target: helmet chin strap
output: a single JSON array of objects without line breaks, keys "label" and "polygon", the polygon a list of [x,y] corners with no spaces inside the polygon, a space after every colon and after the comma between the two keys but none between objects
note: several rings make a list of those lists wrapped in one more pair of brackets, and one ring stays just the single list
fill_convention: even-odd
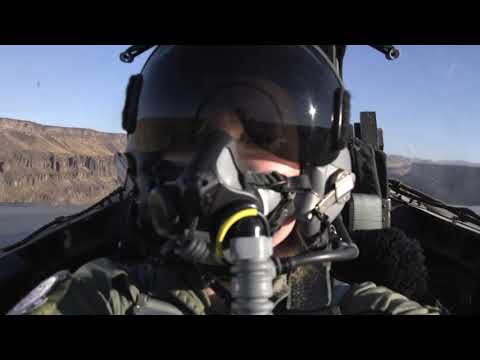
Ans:
[{"label": "helmet chin strap", "polygon": [[344,205],[351,199],[351,193],[355,184],[355,174],[348,171],[339,169],[331,175],[323,179],[324,184],[322,188],[327,189],[327,183],[331,189],[322,196],[321,191],[314,189],[311,184],[310,177],[304,174],[296,177],[287,177],[276,172],[264,174],[249,172],[245,175],[245,183],[249,186],[256,188],[261,198],[264,205],[264,213],[268,218],[273,233],[279,229],[285,222],[297,213],[296,218],[304,222],[308,223],[312,222],[314,216],[322,222],[326,220],[330,223],[339,215]]},{"label": "helmet chin strap", "polygon": [[278,231],[285,223],[289,219],[295,214],[295,205],[294,200],[297,193],[311,191],[311,184],[308,176],[302,175],[295,177],[287,177],[277,172],[267,173],[263,173],[247,172],[244,177],[244,181],[247,187],[255,189],[262,200],[264,210],[264,214],[268,219],[272,233]]}]

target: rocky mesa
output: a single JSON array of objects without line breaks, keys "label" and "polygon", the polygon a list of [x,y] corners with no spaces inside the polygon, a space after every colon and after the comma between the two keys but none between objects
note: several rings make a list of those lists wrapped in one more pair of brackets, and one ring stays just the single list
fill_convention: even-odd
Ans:
[{"label": "rocky mesa", "polygon": [[68,128],[42,125],[29,121],[0,118],[0,202],[9,203],[46,203],[52,205],[77,204],[90,204],[101,199],[120,185],[117,175],[114,159],[115,153],[124,151],[126,144],[126,135],[120,134],[104,133],[88,129]]},{"label": "rocky mesa", "polygon": [[[123,152],[126,146],[126,134],[104,133],[88,129],[69,128],[43,125],[28,121],[0,118],[0,203],[46,203],[52,205],[84,205],[96,202],[121,185],[118,179],[114,158],[116,152]],[[463,162],[435,162],[427,160],[413,159],[396,155],[388,155],[388,171],[390,176],[442,200],[453,204],[476,205],[480,204],[480,165]]]}]

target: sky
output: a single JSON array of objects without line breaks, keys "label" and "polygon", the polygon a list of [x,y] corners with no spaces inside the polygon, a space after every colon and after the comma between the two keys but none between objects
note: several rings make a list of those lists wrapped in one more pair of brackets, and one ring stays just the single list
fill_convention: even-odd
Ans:
[{"label": "sky", "polygon": [[109,132],[123,132],[121,125],[121,114],[125,97],[125,90],[130,76],[140,72],[148,53],[143,54],[132,64],[121,63],[119,55],[128,45],[107,46],[103,45],[45,46],[12,46],[0,45],[0,116],[34,121],[42,124],[86,128]]},{"label": "sky", "polygon": [[392,63],[366,46],[351,46],[346,58],[344,74],[346,85],[352,93],[352,119],[359,122],[359,112],[364,111],[375,111],[377,115],[377,123],[384,129],[385,149],[388,153],[435,160],[461,160],[475,162],[480,162],[480,122],[480,103],[479,99],[480,71],[480,46],[446,46],[418,45],[413,46],[399,45],[401,57]]},{"label": "sky", "polygon": [[[360,111],[376,111],[378,125],[384,129],[386,151],[391,154],[437,160],[459,160],[480,162],[480,124],[477,119],[480,114],[480,103],[478,99],[480,80],[480,46],[398,45],[402,56],[396,61],[387,61],[383,55],[367,46],[349,46],[345,60],[344,73],[346,85],[352,94],[352,115],[354,121],[359,121]],[[121,118],[126,86],[131,75],[140,72],[149,52],[139,56],[131,65],[119,62],[119,54],[129,45],[61,46],[12,46],[0,45],[0,116],[33,121],[43,124],[87,128],[110,132],[122,132]]]}]

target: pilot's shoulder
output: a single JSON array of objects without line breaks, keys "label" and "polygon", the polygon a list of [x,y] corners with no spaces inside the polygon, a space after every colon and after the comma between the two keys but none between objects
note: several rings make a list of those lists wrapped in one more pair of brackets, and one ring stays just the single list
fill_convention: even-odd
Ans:
[{"label": "pilot's shoulder", "polygon": [[[99,258],[84,264],[72,274],[67,270],[58,272],[43,281],[37,286],[8,313],[12,315],[25,315],[29,314],[42,315],[83,314],[105,314],[123,312],[125,307],[135,300],[138,291],[128,283],[128,276],[122,266],[107,258]],[[117,302],[121,305],[118,309]]]},{"label": "pilot's shoulder", "polygon": [[442,310],[438,308],[429,306],[424,306],[407,298],[407,297],[382,286],[378,286],[371,282],[353,285],[349,291],[342,300],[341,307],[344,314],[374,314],[397,315],[438,315],[443,314]]},{"label": "pilot's shoulder", "polygon": [[60,314],[55,305],[55,301],[52,301],[62,296],[68,289],[71,279],[71,272],[64,270],[54,274],[43,281],[32,290],[6,314],[9,315],[28,315],[41,314],[50,315]]}]

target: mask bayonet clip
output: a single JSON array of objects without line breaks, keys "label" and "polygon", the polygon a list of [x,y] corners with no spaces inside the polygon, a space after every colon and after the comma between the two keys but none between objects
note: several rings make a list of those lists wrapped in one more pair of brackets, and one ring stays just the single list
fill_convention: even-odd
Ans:
[{"label": "mask bayonet clip", "polygon": [[332,206],[336,204],[344,204],[349,201],[351,196],[351,192],[354,188],[355,184],[355,174],[346,171],[342,171],[336,177],[334,185],[335,189],[329,192],[317,205],[314,210],[314,213],[320,218],[322,214],[325,214],[328,209]]}]

